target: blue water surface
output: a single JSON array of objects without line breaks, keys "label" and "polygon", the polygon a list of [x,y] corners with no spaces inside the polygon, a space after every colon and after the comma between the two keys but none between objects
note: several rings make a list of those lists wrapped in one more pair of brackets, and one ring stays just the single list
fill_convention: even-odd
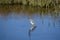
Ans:
[{"label": "blue water surface", "polygon": [[[0,15],[0,40],[30,40],[29,37],[28,32],[32,25],[30,23],[27,15],[21,14],[17,14],[19,15],[12,13],[6,16],[4,16]],[[41,17],[40,15],[34,14],[35,15],[31,16],[31,20],[32,18],[35,22],[35,26],[37,26],[35,30],[31,33],[31,40],[60,40],[60,16],[59,14],[55,20],[54,19],[51,15],[49,15]]]}]

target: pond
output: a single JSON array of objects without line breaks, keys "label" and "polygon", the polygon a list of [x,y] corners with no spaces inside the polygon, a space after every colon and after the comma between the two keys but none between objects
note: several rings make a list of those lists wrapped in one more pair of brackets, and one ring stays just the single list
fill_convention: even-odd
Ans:
[{"label": "pond", "polygon": [[[4,13],[3,16],[0,12],[0,40],[55,40],[60,40],[60,13],[56,14],[50,14],[52,13],[40,15],[39,13],[31,14],[33,15],[21,13],[9,12],[9,13],[5,15]],[[34,20],[35,24],[33,24],[37,27],[36,28],[35,30],[31,32],[31,39],[30,39],[29,35],[28,31],[29,33],[29,29],[33,26],[30,24],[29,18],[32,18],[30,19]]]}]

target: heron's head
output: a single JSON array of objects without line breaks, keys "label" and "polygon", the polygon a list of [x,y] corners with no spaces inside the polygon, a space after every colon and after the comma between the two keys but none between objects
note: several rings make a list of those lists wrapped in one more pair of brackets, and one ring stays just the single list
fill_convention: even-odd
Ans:
[{"label": "heron's head", "polygon": [[34,20],[30,19],[29,20],[32,25],[36,24],[35,23]]}]

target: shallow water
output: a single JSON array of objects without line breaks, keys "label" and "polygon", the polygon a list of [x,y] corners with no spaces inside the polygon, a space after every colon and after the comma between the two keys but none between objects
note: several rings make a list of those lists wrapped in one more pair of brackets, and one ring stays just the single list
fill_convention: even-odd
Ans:
[{"label": "shallow water", "polygon": [[21,14],[16,14],[13,12],[10,13],[6,15],[5,16],[0,14],[0,40],[29,40],[29,37],[28,32],[32,25],[30,24],[29,19],[30,18],[34,20],[35,22],[35,26],[37,26],[37,28],[32,32],[31,36],[31,40],[60,40],[60,13],[56,14],[58,15],[49,14],[51,13],[47,14],[43,15],[43,16],[38,13],[37,13],[33,15],[26,14],[26,15],[22,13],[23,14],[19,13]]}]

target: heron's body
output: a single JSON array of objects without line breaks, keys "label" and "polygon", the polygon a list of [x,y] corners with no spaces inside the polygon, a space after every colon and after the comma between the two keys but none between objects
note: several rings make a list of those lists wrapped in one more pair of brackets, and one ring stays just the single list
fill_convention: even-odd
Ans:
[{"label": "heron's body", "polygon": [[36,28],[36,26],[32,26],[29,30],[29,38],[31,36],[31,32],[35,30]]},{"label": "heron's body", "polygon": [[37,26],[32,26],[30,29],[30,31],[33,31],[36,27]]}]

